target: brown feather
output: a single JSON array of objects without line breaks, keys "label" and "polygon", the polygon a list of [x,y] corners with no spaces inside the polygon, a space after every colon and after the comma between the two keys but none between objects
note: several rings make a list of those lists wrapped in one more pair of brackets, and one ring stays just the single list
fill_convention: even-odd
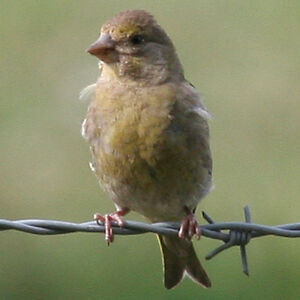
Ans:
[{"label": "brown feather", "polygon": [[209,278],[196,255],[193,245],[191,241],[184,240],[177,237],[172,237],[158,236],[161,248],[162,255],[164,268],[164,283],[166,288],[170,289],[176,286],[183,278],[185,272],[196,282],[202,285],[207,288],[212,286]]},{"label": "brown feather", "polygon": [[[193,211],[201,200],[210,190],[212,178],[212,162],[209,144],[208,114],[200,99],[196,89],[185,80],[183,70],[172,42],[168,36],[151,15],[144,11],[135,10],[122,12],[102,27],[101,32],[110,44],[100,58],[104,56],[101,74],[97,82],[93,99],[89,107],[82,131],[85,137],[90,143],[95,173],[101,185],[115,203],[118,209],[125,208],[142,214],[152,222],[182,221],[186,216],[186,210]],[[206,287],[212,285],[197,257],[191,242],[180,238],[159,236],[164,263],[165,275],[165,286],[170,289],[180,282],[185,272],[193,279]],[[132,37],[137,34],[142,35],[144,42],[139,45],[132,44]]]}]

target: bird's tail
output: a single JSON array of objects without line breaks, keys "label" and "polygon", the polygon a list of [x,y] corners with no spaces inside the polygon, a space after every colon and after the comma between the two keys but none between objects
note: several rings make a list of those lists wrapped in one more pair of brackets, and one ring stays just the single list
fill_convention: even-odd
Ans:
[{"label": "bird's tail", "polygon": [[195,282],[200,284],[207,288],[211,286],[211,283],[209,278],[196,255],[192,242],[187,240],[182,239],[178,237],[174,237],[158,236],[161,248],[164,270],[164,284],[167,289],[170,289],[176,286],[183,278],[186,272]]}]

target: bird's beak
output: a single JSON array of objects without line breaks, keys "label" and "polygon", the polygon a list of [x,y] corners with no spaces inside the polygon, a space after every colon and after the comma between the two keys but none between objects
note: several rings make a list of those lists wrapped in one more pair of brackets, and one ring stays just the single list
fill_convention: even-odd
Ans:
[{"label": "bird's beak", "polygon": [[105,61],[110,57],[111,57],[112,52],[114,52],[116,43],[113,41],[109,33],[102,33],[99,38],[98,40],[97,40],[92,44],[90,46],[87,50],[87,52],[98,57],[100,59],[104,61]]}]

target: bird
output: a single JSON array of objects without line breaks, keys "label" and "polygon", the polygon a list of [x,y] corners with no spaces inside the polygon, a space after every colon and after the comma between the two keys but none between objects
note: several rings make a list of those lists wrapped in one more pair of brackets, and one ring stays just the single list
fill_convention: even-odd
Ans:
[{"label": "bird", "polygon": [[182,222],[177,236],[158,236],[162,254],[164,274],[164,284],[167,289],[173,288],[187,275],[193,280],[204,287],[211,287],[211,282],[199,260],[193,246],[192,237],[200,238],[201,231],[195,216],[195,210],[201,199],[210,192],[212,185],[212,160],[209,141],[209,128],[208,123],[210,116],[195,87],[185,79],[184,72],[173,43],[162,27],[158,24],[153,15],[143,10],[126,10],[118,14],[101,27],[100,36],[86,51],[98,58],[100,63],[100,74],[96,83],[86,89],[92,96],[82,128],[82,134],[89,142],[92,155],[91,166],[102,188],[115,204],[116,211],[106,215],[95,214],[94,219],[105,224],[105,238],[109,244],[114,240],[112,221],[120,226],[124,225],[123,216],[132,211],[139,213],[151,222]]}]

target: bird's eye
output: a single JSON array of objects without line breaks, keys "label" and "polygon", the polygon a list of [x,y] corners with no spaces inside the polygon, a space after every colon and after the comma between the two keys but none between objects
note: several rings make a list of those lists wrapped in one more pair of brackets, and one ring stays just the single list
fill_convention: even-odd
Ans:
[{"label": "bird's eye", "polygon": [[134,35],[130,38],[130,42],[134,45],[139,45],[143,43],[144,42],[144,38],[143,35],[137,34],[135,35]]}]

